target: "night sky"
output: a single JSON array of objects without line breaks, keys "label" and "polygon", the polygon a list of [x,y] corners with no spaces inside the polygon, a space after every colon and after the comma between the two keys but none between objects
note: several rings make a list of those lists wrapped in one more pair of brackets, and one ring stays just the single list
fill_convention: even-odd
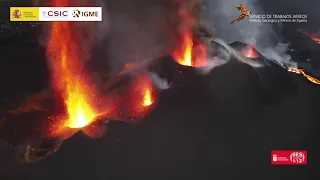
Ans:
[{"label": "night sky", "polygon": [[[319,135],[320,130],[319,117],[320,87],[295,74],[291,74],[280,68],[268,67],[256,71],[247,65],[232,61],[227,64],[217,68],[207,75],[195,75],[182,86],[161,92],[155,108],[142,122],[135,124],[115,124],[108,126],[107,132],[103,138],[95,140],[88,138],[80,133],[65,141],[58,152],[35,164],[15,164],[10,161],[10,157],[0,156],[0,180],[16,180],[25,179],[40,180],[45,179],[49,180],[90,179],[94,180],[151,179],[211,179],[215,180],[240,179],[269,180],[314,180],[319,179],[320,156]],[[13,24],[9,22],[6,33],[1,35],[0,46],[1,61],[0,70],[0,78],[1,86],[0,91],[1,105],[15,98],[40,91],[48,85],[48,74],[43,50],[38,44],[38,26]],[[308,166],[272,166],[270,160],[270,150],[303,149],[308,150]],[[295,49],[305,51],[296,57],[304,57],[308,56],[319,57],[319,47],[309,39],[301,37],[296,28],[288,25],[282,31],[286,40],[295,43]],[[316,21],[311,24],[306,24],[310,31],[315,31]],[[17,26],[26,28],[26,32],[20,33],[15,31]],[[310,19],[318,19],[312,11]],[[114,3],[114,8],[119,8],[121,3]],[[310,52],[305,52],[306,47],[310,47]],[[277,1],[280,7],[281,1]]]}]

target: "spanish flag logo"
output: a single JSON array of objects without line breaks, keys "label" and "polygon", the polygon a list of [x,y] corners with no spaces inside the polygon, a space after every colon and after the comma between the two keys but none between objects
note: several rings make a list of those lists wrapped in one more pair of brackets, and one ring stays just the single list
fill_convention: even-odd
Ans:
[{"label": "spanish flag logo", "polygon": [[10,7],[10,21],[39,21],[39,8],[37,7]]}]

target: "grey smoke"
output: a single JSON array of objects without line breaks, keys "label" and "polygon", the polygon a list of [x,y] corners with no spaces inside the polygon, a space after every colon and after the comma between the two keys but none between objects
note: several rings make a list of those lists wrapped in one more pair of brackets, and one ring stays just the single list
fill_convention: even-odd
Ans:
[{"label": "grey smoke", "polygon": [[213,46],[208,48],[214,48],[212,49],[211,50],[212,54],[209,54],[207,61],[208,62],[206,66],[202,67],[199,68],[199,72],[203,74],[209,73],[213,68],[223,65],[227,63],[233,58],[238,61],[242,63],[246,64],[254,68],[258,68],[262,67],[267,64],[262,60],[257,59],[253,59],[255,60],[245,57],[235,50],[224,41],[225,40],[219,39],[215,39],[211,41],[211,46],[213,43],[217,43],[222,47],[215,47]]},{"label": "grey smoke", "polygon": [[170,86],[167,80],[163,78],[161,78],[158,74],[151,72],[150,73],[149,71],[148,76],[151,81],[158,89],[163,90],[169,89]]},{"label": "grey smoke", "polygon": [[279,64],[282,66],[289,67],[297,67],[297,63],[291,60],[291,56],[285,53],[288,49],[288,44],[284,44],[278,43],[276,46],[272,47],[267,47],[261,52],[264,56],[274,60]]},{"label": "grey smoke", "polygon": [[214,25],[215,29],[216,37],[225,40],[226,42],[239,41],[249,44],[254,45],[258,51],[268,58],[276,61],[281,64],[291,64],[291,57],[286,53],[287,49],[283,44],[282,39],[277,30],[281,30],[281,24],[262,23],[258,23],[250,22],[248,18],[234,24],[230,24],[231,21],[236,18],[242,13],[235,8],[241,3],[244,5],[254,14],[267,14],[260,8],[258,0],[244,0],[240,1],[228,0],[206,0],[206,7],[207,12],[206,16],[209,21]]},{"label": "grey smoke", "polygon": [[141,0],[130,1],[126,0],[119,0],[117,1],[105,1],[105,4],[109,11],[109,31],[103,47],[108,54],[108,59],[106,60],[109,64],[110,72],[116,73],[120,71],[124,66],[127,63],[139,64],[142,60],[149,59],[150,61],[164,55],[168,54],[171,48],[173,38],[170,37],[170,30],[167,17],[168,13],[168,7],[164,0],[155,0],[151,1]]}]

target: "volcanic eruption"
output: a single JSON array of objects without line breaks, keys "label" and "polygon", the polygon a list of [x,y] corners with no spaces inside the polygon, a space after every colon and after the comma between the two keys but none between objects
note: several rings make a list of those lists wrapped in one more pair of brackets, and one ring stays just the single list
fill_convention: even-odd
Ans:
[{"label": "volcanic eruption", "polygon": [[[130,81],[120,82],[120,76],[127,76],[126,73],[113,76],[114,81],[106,80],[105,84],[110,84],[110,88],[105,89],[102,91],[93,83],[91,75],[86,71],[87,61],[85,58],[91,53],[89,48],[84,48],[86,41],[75,29],[78,22],[49,22],[48,36],[46,46],[47,63],[50,74],[50,87],[43,91],[27,98],[22,102],[18,108],[11,110],[6,118],[6,124],[0,128],[14,129],[15,124],[10,122],[11,119],[17,119],[23,123],[20,119],[27,119],[31,113],[35,120],[34,124],[29,123],[31,127],[26,127],[13,136],[9,134],[5,134],[5,138],[9,144],[13,145],[12,141],[17,141],[18,146],[23,145],[25,150],[23,157],[23,161],[36,161],[57,150],[64,139],[67,139],[77,132],[81,131],[85,134],[93,138],[97,138],[103,135],[109,120],[116,121],[127,121],[127,117],[131,117],[130,122],[138,118],[142,118],[154,104],[156,91],[148,77],[142,71],[133,77]],[[69,0],[52,0],[50,5],[54,7],[66,7],[71,5]],[[121,87],[127,90],[120,91]]]},{"label": "volcanic eruption", "polygon": [[[40,127],[41,131],[31,135],[25,135],[19,143],[26,146],[25,158],[35,161],[57,150],[62,141],[80,131],[93,138],[101,137],[106,129],[106,125],[112,121],[137,122],[136,119],[141,119],[156,105],[157,90],[154,86],[154,82],[150,80],[150,69],[157,69],[166,76],[170,85],[177,86],[179,79],[175,77],[182,77],[186,81],[196,77],[194,74],[189,75],[185,69],[195,69],[209,65],[209,60],[216,59],[215,66],[219,66],[229,61],[230,58],[223,59],[217,56],[218,52],[224,55],[224,51],[212,51],[214,42],[219,45],[219,41],[210,41],[212,36],[195,15],[193,6],[187,8],[183,1],[178,1],[176,9],[180,12],[178,25],[174,26],[176,40],[173,50],[164,58],[160,58],[152,62],[146,67],[142,68],[132,64],[125,65],[124,70],[104,81],[105,89],[99,89],[91,78],[91,74],[86,71],[86,64],[84,59],[90,53],[89,49],[80,47],[86,42],[75,30],[75,22],[54,22],[50,23],[49,37],[46,45],[48,65],[50,72],[50,87],[46,90],[27,99],[27,103],[22,103],[20,107],[9,112],[11,118],[17,118],[24,119],[28,115],[42,123]],[[253,46],[238,42],[232,44],[220,45],[226,47],[226,55],[237,57],[235,59],[254,67],[263,67],[265,59]],[[313,83],[320,84],[318,80],[307,74],[301,69],[290,68],[288,71],[301,74]],[[69,6],[69,0],[52,0],[52,6]],[[49,103],[50,109],[42,104]],[[239,46],[243,47],[238,49],[231,46]],[[171,79],[178,79],[175,83]],[[59,109],[54,111],[51,109]]]}]

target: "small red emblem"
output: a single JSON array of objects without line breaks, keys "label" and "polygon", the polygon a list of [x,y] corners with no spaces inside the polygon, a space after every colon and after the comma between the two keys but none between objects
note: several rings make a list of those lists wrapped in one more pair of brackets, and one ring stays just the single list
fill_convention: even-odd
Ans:
[{"label": "small red emblem", "polygon": [[274,151],[271,151],[271,164],[278,165],[306,165],[307,163],[307,151],[303,150],[278,150]]}]

